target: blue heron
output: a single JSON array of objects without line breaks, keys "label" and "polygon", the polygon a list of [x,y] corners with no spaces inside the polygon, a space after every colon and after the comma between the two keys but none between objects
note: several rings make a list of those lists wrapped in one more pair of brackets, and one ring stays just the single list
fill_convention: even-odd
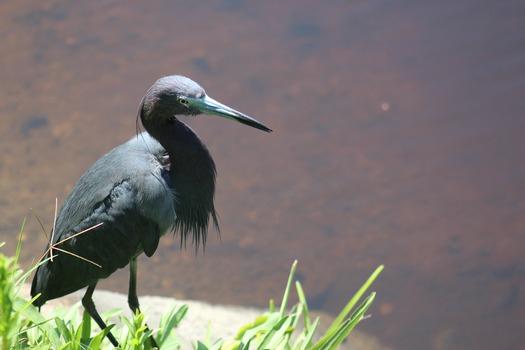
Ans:
[{"label": "blue heron", "polygon": [[[34,302],[35,306],[40,307],[49,300],[61,297],[87,286],[82,302],[85,309],[103,330],[106,326],[97,311],[92,296],[98,281],[108,277],[118,269],[130,265],[128,300],[129,307],[134,313],[140,310],[136,288],[137,258],[142,252],[150,258],[158,248],[160,237],[171,231],[180,235],[182,246],[190,236],[197,247],[205,245],[208,225],[211,220],[218,231],[218,225],[214,202],[216,171],[214,162],[206,146],[192,130],[180,120],[179,116],[205,114],[227,118],[267,132],[273,131],[256,120],[210,98],[199,84],[186,77],[173,75],[161,78],[152,85],[141,101],[137,116],[146,130],[102,156],[78,181],[60,209],[49,245],[45,255],[46,260],[38,268],[32,282],[31,296],[41,295]],[[108,338],[115,347],[118,343],[112,334],[108,332]],[[151,337],[152,345],[156,346],[155,341]]]}]

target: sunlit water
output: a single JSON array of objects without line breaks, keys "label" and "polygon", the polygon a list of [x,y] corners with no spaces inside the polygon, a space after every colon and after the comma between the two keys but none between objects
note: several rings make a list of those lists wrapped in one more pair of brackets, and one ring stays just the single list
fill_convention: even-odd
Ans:
[{"label": "sunlit water", "polygon": [[[379,292],[370,317],[359,327],[395,349],[520,349],[525,342],[524,327],[525,155],[525,36],[524,5],[517,1],[496,2],[458,1],[433,2],[329,1],[262,2],[216,1],[209,5],[190,3],[45,2],[28,5],[18,2],[0,4],[0,87],[1,138],[0,143],[0,241],[8,241],[5,253],[12,253],[23,218],[27,216],[21,263],[26,267],[41,256],[47,239],[28,208],[33,208],[50,230],[56,196],[61,204],[80,175],[103,153],[134,135],[136,109],[144,92],[159,76],[175,73],[188,75],[202,84],[211,96],[258,119],[275,129],[272,135],[222,120],[199,117],[189,122],[208,145],[218,165],[217,207],[221,217],[221,238],[210,232],[205,254],[179,250],[178,238],[165,237],[153,258],[139,261],[139,293],[184,297],[231,304],[266,305],[269,298],[280,298],[292,260],[299,259],[299,275],[312,307],[336,313],[379,263],[387,265],[373,289]],[[128,274],[127,269],[102,282],[99,287],[125,292]]]}]

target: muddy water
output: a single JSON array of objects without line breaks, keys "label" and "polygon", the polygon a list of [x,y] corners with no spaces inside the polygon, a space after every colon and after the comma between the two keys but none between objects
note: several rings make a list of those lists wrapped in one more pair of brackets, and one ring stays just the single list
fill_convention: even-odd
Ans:
[{"label": "muddy water", "polygon": [[[135,110],[144,92],[157,77],[173,73],[185,74],[202,83],[210,95],[270,125],[276,132],[267,134],[225,121],[199,117],[189,122],[208,145],[218,165],[217,207],[221,217],[221,239],[211,233],[205,255],[179,249],[178,238],[165,238],[154,258],[139,261],[140,293],[203,299],[219,303],[264,305],[269,298],[279,298],[292,260],[299,259],[299,276],[313,307],[336,313],[378,263],[387,267],[374,288],[379,293],[371,316],[360,328],[396,349],[520,349],[524,344],[525,214],[525,35],[524,6],[518,1],[495,2],[459,1],[431,2],[325,1],[262,2],[215,1],[206,6],[187,2],[126,3],[108,2],[11,2],[0,5],[0,118],[0,241],[8,241],[5,252],[13,252],[23,217],[28,216],[21,263],[26,267],[41,255],[46,239],[28,208],[38,213],[47,229],[51,228],[55,197],[61,203],[80,175],[102,154],[135,134]],[[122,271],[100,284],[102,288],[126,291],[127,271]]]}]

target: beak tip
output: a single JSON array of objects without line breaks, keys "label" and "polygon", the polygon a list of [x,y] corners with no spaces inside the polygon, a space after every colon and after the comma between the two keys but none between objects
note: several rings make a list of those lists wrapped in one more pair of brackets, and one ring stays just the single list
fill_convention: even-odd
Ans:
[{"label": "beak tip", "polygon": [[271,133],[274,131],[265,125],[261,123],[257,122],[258,123],[254,125],[252,124],[247,124],[250,126],[265,132]]}]

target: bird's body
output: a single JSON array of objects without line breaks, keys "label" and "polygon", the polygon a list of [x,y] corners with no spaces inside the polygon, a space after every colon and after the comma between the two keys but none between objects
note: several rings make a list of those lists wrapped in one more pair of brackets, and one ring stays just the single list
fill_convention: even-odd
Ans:
[{"label": "bird's body", "polygon": [[52,261],[44,263],[46,268],[39,268],[33,283],[33,294],[43,293],[36,301],[36,305],[40,305],[51,299],[61,297],[109,276],[118,269],[126,266],[132,258],[143,252],[150,257],[157,248],[160,237],[175,227],[176,215],[176,193],[171,184],[169,173],[166,169],[169,165],[166,150],[148,134],[144,132],[112,150],[102,157],[81,177],[63,205],[57,218],[55,233],[52,244],[56,244],[68,237],[101,223],[103,224],[57,246],[98,264],[100,267],[68,254],[61,254],[57,249],[53,253],[61,255]]},{"label": "bird's body", "polygon": [[[136,257],[144,252],[149,258],[156,251],[161,236],[171,231],[179,233],[183,242],[190,234],[196,245],[204,244],[210,218],[217,227],[214,199],[216,170],[212,157],[204,144],[194,132],[176,117],[181,115],[210,114],[232,119],[265,131],[272,131],[255,120],[209,98],[198,84],[185,77],[169,76],[158,80],[147,92],[140,105],[139,116],[147,132],[140,133],[127,142],[113,149],[98,160],[79,180],[67,198],[58,215],[52,241],[46,252],[46,257],[54,256],[39,266],[32,283],[31,296],[41,295],[33,303],[41,307],[46,301],[66,295],[84,287],[88,287],[83,303],[85,308],[101,327],[105,327],[91,299],[98,280],[109,276],[118,269],[130,264],[130,283],[128,299],[131,309],[135,312],[139,307],[136,291]],[[118,344],[112,334],[107,334],[114,345]],[[79,236],[75,234],[90,229]]]}]

